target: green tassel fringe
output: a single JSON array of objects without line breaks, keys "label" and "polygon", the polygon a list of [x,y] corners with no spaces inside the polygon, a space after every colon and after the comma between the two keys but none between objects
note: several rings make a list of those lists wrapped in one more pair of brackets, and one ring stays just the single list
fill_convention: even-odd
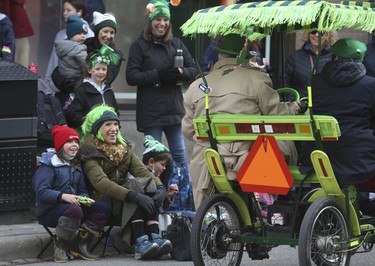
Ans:
[{"label": "green tassel fringe", "polygon": [[248,37],[250,40],[261,39],[271,34],[274,29],[278,27],[286,28],[288,32],[293,32],[301,30],[335,31],[344,28],[348,28],[372,32],[375,28],[375,10],[365,6],[345,5],[334,4],[324,1],[267,1],[262,2],[230,5],[226,7],[222,6],[199,10],[192,15],[193,16],[180,27],[184,36],[194,36],[198,34],[208,34],[209,36],[226,35],[232,33],[236,33]]}]

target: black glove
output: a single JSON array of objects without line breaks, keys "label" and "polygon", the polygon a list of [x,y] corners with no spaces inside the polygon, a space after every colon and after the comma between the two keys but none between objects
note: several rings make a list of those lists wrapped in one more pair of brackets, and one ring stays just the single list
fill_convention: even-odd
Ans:
[{"label": "black glove", "polygon": [[132,191],[129,191],[126,197],[127,202],[131,202],[136,204],[140,206],[149,214],[150,214],[154,213],[156,209],[155,206],[154,201],[152,198],[141,193],[136,192]]},{"label": "black glove", "polygon": [[159,79],[162,84],[175,84],[181,81],[182,80],[182,76],[178,68],[166,68],[168,69],[160,70],[158,71]]},{"label": "black glove", "polygon": [[156,208],[157,208],[161,207],[167,195],[166,190],[164,187],[161,187],[157,189],[155,194],[152,198],[154,201]]}]

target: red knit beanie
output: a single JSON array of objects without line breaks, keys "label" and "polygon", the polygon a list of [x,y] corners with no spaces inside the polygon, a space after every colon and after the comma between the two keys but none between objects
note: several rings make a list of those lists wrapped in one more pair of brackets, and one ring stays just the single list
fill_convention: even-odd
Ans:
[{"label": "red knit beanie", "polygon": [[63,145],[67,142],[71,140],[77,140],[79,144],[80,140],[80,138],[78,133],[73,129],[67,126],[65,126],[55,125],[52,130],[52,133],[51,133],[54,140],[54,145],[56,152],[60,150]]}]

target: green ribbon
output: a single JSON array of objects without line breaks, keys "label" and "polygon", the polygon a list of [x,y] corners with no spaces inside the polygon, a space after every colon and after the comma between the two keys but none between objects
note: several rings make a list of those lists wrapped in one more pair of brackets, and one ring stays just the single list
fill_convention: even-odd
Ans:
[{"label": "green ribbon", "polygon": [[108,65],[112,64],[116,65],[118,64],[120,60],[119,56],[115,53],[113,49],[107,45],[103,45],[100,50],[95,53],[91,56],[89,64],[88,64],[90,69],[91,68],[97,64],[100,63],[104,63]]}]

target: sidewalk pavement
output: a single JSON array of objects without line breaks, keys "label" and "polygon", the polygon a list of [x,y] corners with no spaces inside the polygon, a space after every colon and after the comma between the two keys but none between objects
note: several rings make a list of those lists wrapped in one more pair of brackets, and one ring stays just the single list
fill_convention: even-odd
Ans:
[{"label": "sidewalk pavement", "polygon": [[[41,257],[41,259],[36,258],[40,251],[48,244],[50,237],[49,235],[42,225],[35,223],[4,225],[0,225],[0,266],[11,265],[19,265],[27,263],[32,263],[42,261],[53,260],[53,243],[48,247]],[[106,256],[118,254],[113,247],[108,246],[106,250]],[[92,253],[100,255],[103,250],[103,245],[99,245]],[[116,246],[123,252],[124,250],[116,236],[112,239],[116,241]],[[111,232],[112,236],[119,233],[120,228],[114,228]],[[92,244],[93,245],[98,238],[94,238]],[[53,234],[55,229],[50,228],[50,229]]]},{"label": "sidewalk pavement", "polygon": [[[47,244],[49,240],[49,236],[42,226],[36,223],[29,223],[26,224],[0,225],[0,266],[14,264],[20,264],[28,262],[29,263],[37,261],[36,257],[42,248]],[[53,253],[53,248],[51,247],[45,251],[44,257],[52,257]]]}]

